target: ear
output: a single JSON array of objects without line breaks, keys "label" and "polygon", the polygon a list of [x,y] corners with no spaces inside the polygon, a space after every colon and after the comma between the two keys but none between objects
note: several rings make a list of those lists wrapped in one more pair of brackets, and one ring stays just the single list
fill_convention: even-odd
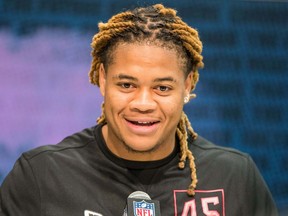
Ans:
[{"label": "ear", "polygon": [[185,81],[185,95],[189,95],[191,91],[193,79],[193,72],[190,72],[187,77]]},{"label": "ear", "polygon": [[99,79],[100,91],[103,97],[105,96],[105,92],[106,80],[106,74],[103,63],[102,62],[99,68]]}]

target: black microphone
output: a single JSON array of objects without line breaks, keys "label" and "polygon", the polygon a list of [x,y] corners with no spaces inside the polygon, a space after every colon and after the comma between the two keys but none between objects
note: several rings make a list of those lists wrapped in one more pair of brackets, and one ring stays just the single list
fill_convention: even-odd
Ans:
[{"label": "black microphone", "polygon": [[124,210],[123,216],[136,216],[140,215],[147,216],[161,216],[160,209],[160,204],[158,200],[151,200],[150,196],[146,193],[142,191],[135,191],[128,196],[127,200],[127,204]]}]

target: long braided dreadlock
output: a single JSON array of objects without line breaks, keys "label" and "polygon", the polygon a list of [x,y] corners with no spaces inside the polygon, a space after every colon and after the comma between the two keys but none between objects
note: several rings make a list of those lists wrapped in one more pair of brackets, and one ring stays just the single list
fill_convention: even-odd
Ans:
[{"label": "long braided dreadlock", "polygon": [[[174,48],[184,61],[183,65],[186,77],[191,71],[193,75],[191,92],[194,90],[199,78],[198,69],[203,67],[202,56],[202,44],[198,36],[198,32],[194,29],[190,27],[177,16],[175,10],[170,8],[165,8],[162,4],[157,4],[152,6],[140,8],[118,14],[114,16],[106,23],[99,23],[99,32],[94,36],[91,44],[92,48],[92,56],[93,58],[89,75],[90,82],[95,85],[99,85],[99,69],[102,62],[106,69],[113,58],[113,52],[119,43],[140,43],[147,42],[164,47]],[[192,138],[196,139],[197,135],[192,128],[186,114],[182,112],[181,118],[177,126],[176,132],[180,142],[181,157],[178,165],[180,169],[184,169],[187,157],[190,162],[191,177],[192,181],[188,188],[188,195],[194,195],[197,182],[196,168],[193,155],[188,146],[188,135],[187,131],[191,133]],[[98,123],[106,122],[104,111],[104,104],[102,104],[102,114],[97,120]]]}]

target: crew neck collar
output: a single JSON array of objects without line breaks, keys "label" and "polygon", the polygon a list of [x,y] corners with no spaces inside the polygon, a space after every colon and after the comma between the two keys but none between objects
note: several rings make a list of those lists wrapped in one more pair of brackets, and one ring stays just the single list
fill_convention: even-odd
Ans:
[{"label": "crew neck collar", "polygon": [[[96,126],[95,131],[95,139],[96,139],[101,151],[102,151],[107,158],[116,164],[122,167],[124,167],[130,169],[151,169],[160,167],[168,163],[175,158],[176,158],[179,152],[179,145],[176,145],[173,150],[171,154],[170,154],[166,157],[162,159],[153,161],[137,161],[127,160],[119,157],[112,153],[107,146],[102,133],[102,128],[105,124],[100,124]],[[176,142],[179,143],[178,141]]]}]

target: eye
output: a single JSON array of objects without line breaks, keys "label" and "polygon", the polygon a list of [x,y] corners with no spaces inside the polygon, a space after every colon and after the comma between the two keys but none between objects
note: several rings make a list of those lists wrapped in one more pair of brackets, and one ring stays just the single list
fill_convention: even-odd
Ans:
[{"label": "eye", "polygon": [[126,89],[131,88],[133,86],[129,83],[122,83],[121,86],[122,87]]},{"label": "eye", "polygon": [[164,85],[160,85],[155,87],[155,91],[158,95],[163,96],[167,96],[171,94],[171,91],[174,89],[170,86]]},{"label": "eye", "polygon": [[117,85],[120,91],[126,92],[130,92],[134,90],[136,86],[135,85],[135,84],[127,82],[120,82],[118,83],[117,84]]},{"label": "eye", "polygon": [[159,86],[156,88],[162,92],[166,92],[170,90],[170,89],[172,89],[167,86]]}]

